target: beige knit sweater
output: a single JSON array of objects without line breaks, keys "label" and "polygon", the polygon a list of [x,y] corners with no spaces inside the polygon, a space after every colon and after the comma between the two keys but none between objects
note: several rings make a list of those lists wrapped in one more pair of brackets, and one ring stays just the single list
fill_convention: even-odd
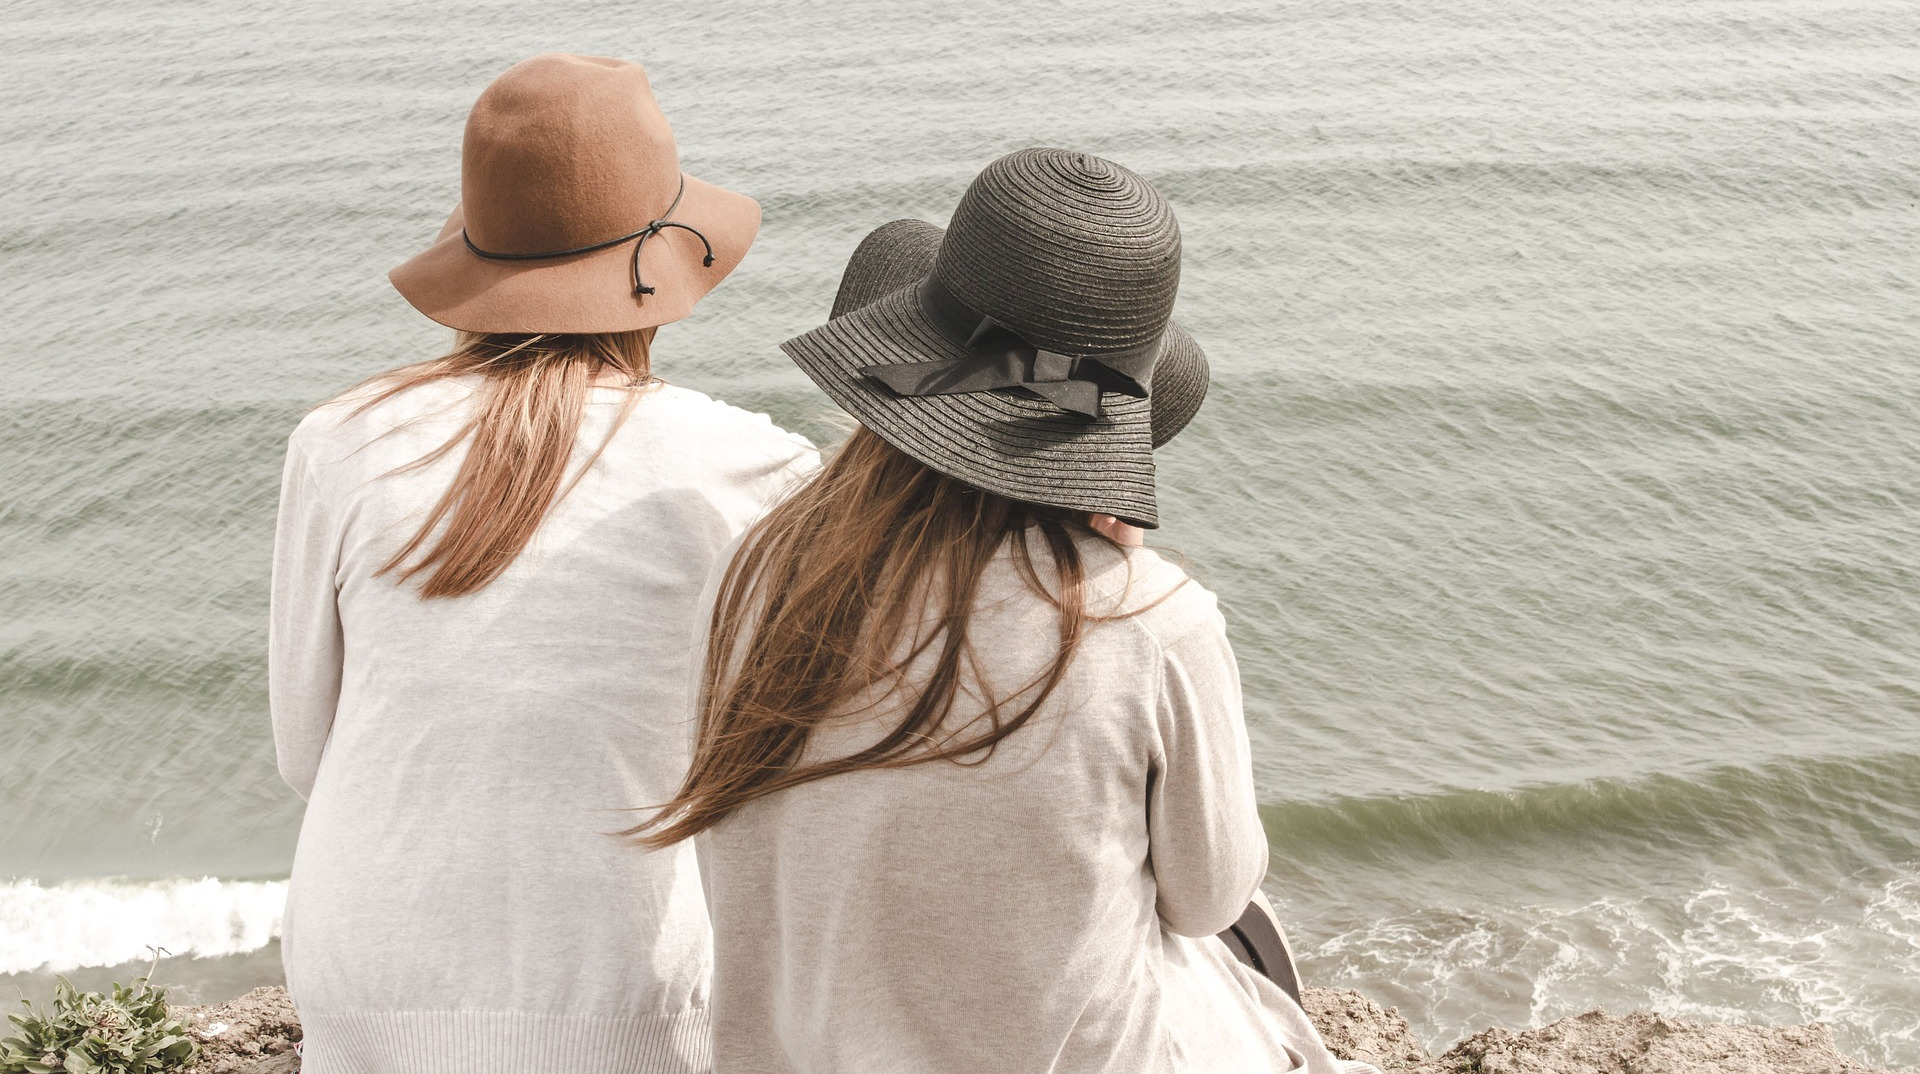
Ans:
[{"label": "beige knit sweater", "polygon": [[[698,839],[717,945],[712,1005],[717,1074],[892,1074],[1245,1072],[1340,1070],[1297,1005],[1270,983],[1240,966],[1213,935],[1237,919],[1264,875],[1268,852],[1256,808],[1235,663],[1213,595],[1151,551],[1122,554],[1088,544],[1095,611],[1139,613],[1091,627],[1065,681],[1033,721],[976,768],[941,762],[839,776],[778,793],[747,807]],[[992,687],[1003,695],[1033,678],[1055,651],[1055,611],[1027,589],[1006,552],[985,577],[970,636]],[[889,700],[870,719],[842,721],[814,735],[810,757],[842,756],[870,743],[900,708]]]},{"label": "beige knit sweater", "polygon": [[[292,874],[282,949],[288,984],[303,1023],[307,1074],[667,1074],[707,1070],[709,930],[692,849],[645,853],[609,835],[637,818],[625,810],[670,798],[688,765],[685,728],[697,599],[722,548],[798,476],[817,465],[813,447],[756,416],[675,386],[649,389],[586,476],[546,516],[533,540],[502,577],[475,595],[427,601],[376,572],[446,489],[463,451],[417,469],[393,472],[443,443],[470,413],[470,379],[419,387],[356,417],[349,406],[324,406],[301,423],[289,445],[274,563],[270,668],[272,714],[280,771],[308,803]],[[574,455],[582,462],[612,429],[624,393],[596,388]]]}]

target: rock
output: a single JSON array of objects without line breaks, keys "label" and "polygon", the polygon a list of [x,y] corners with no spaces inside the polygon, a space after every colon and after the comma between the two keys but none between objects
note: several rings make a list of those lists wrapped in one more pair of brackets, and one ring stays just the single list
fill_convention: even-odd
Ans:
[{"label": "rock", "polygon": [[1383,1008],[1358,992],[1341,989],[1305,988],[1302,996],[1306,1012],[1335,1056],[1343,1059],[1362,1060],[1388,1071],[1401,1070],[1428,1059],[1428,1055],[1404,1018],[1393,1008]]},{"label": "rock", "polygon": [[1420,1074],[1682,1074],[1884,1074],[1847,1060],[1837,1051],[1829,1028],[1819,1023],[1779,1027],[1731,1025],[1680,1020],[1641,1010],[1617,1017],[1597,1010],[1522,1032],[1491,1028],[1461,1041],[1437,1059],[1417,1068]]},{"label": "rock", "polygon": [[201,1049],[194,1062],[185,1069],[185,1074],[290,1074],[298,1068],[293,1046],[301,1039],[301,1030],[292,1004],[283,987],[261,987],[224,1003],[199,1007],[181,1006],[173,1008],[173,1015],[180,1019]]},{"label": "rock", "polygon": [[1339,1058],[1363,1060],[1395,1074],[1887,1074],[1850,1061],[1837,1051],[1830,1029],[1821,1023],[1776,1027],[1692,1022],[1643,1011],[1617,1016],[1596,1010],[1531,1030],[1488,1029],[1459,1042],[1438,1058],[1430,1058],[1402,1016],[1354,991],[1310,988],[1304,991],[1305,1009],[1332,1052]]}]

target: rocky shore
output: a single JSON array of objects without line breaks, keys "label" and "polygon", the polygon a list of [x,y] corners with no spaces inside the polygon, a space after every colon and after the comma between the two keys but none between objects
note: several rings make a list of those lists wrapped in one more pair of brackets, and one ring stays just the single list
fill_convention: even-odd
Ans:
[{"label": "rocky shore", "polygon": [[1303,995],[1308,1014],[1336,1056],[1366,1060],[1393,1074],[1770,1074],[1898,1074],[1857,1064],[1838,1053],[1829,1027],[1818,1023],[1778,1027],[1692,1022],[1641,1010],[1618,1016],[1597,1009],[1524,1032],[1490,1028],[1457,1043],[1438,1056],[1429,1056],[1400,1014],[1350,990],[1308,988]]},{"label": "rocky shore", "polygon": [[[1395,1009],[1383,1008],[1355,991],[1310,988],[1305,991],[1306,1009],[1332,1050],[1341,1057],[1366,1060],[1394,1074],[1846,1074],[1896,1074],[1855,1064],[1837,1053],[1830,1030],[1819,1024],[1773,1027],[1690,1022],[1643,1011],[1618,1016],[1596,1010],[1523,1032],[1492,1028],[1465,1039],[1438,1056],[1430,1056]],[[297,1069],[293,1048],[301,1029],[284,989],[265,986],[223,1004],[175,1009],[203,1048],[189,1074],[290,1074]]]}]

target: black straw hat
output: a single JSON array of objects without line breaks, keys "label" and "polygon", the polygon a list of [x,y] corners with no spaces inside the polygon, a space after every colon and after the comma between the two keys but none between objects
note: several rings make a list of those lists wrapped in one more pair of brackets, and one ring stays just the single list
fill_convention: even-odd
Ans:
[{"label": "black straw hat", "polygon": [[1205,363],[1197,345],[1170,317],[1179,278],[1180,242],[1177,223],[1165,199],[1139,176],[1105,159],[1059,149],[1028,149],[995,160],[974,180],[957,208],[926,277],[783,344],[783,349],[839,405],[888,442],[942,473],[990,492],[1033,503],[1111,515],[1146,528],[1156,527],[1150,398],[1160,364]]},{"label": "black straw hat", "polygon": [[[881,225],[860,241],[845,267],[829,318],[838,318],[897,291],[919,284],[932,270],[945,230],[924,220],[900,219]],[[1150,401],[1152,446],[1157,450],[1172,440],[1190,423],[1204,401],[1210,382],[1210,368],[1198,346],[1163,352],[1154,369]]]}]

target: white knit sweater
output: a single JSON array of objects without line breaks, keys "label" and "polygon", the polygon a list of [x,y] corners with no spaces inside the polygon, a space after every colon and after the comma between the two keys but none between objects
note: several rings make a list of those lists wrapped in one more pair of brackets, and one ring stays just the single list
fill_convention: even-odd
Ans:
[{"label": "white knit sweater", "polygon": [[[417,470],[393,473],[445,441],[469,413],[474,380],[448,380],[413,390],[358,416],[336,403],[307,416],[290,441],[274,563],[270,669],[272,715],[281,773],[309,801],[294,865],[282,944],[288,983],[302,1020],[308,1074],[700,1072],[709,1068],[709,928],[692,848],[647,854],[610,835],[640,816],[623,810],[666,800],[688,765],[686,723],[697,599],[720,550],[818,458],[810,444],[758,417],[677,387],[650,388],[583,480],[547,516],[532,542],[500,579],[472,596],[427,601],[375,573],[446,489],[464,450]],[[605,439],[624,394],[596,388],[576,449],[576,464]]]},{"label": "white knit sweater", "polygon": [[[1064,681],[1031,721],[975,766],[938,762],[829,777],[754,801],[698,838],[716,941],[713,1017],[717,1074],[1096,1074],[1158,1074],[1373,1070],[1336,1061],[1293,1000],[1237,962],[1214,935],[1238,918],[1264,875],[1268,850],[1257,812],[1236,667],[1213,595],[1149,550],[1122,555],[1088,543],[1090,606],[1097,614],[1136,613],[1090,624]],[[1036,678],[1057,649],[1057,611],[1029,588],[1004,550],[983,578],[969,635],[980,674],[1002,699]],[[903,692],[849,700],[846,717],[813,733],[808,759],[842,757],[873,743],[898,717],[920,669]],[[973,694],[957,703],[956,724],[981,715]]]}]

